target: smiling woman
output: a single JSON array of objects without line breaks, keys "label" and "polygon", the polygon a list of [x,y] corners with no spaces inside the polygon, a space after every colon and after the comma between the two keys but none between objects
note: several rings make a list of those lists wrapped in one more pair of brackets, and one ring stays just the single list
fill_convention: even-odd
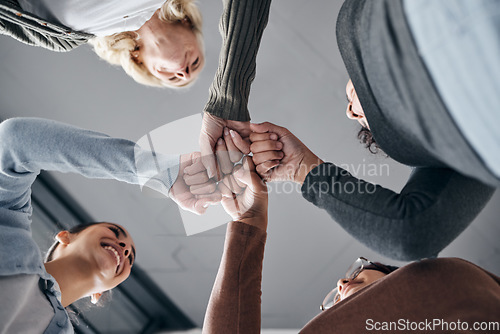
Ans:
[{"label": "smiling woman", "polygon": [[89,42],[94,46],[95,52],[103,59],[115,65],[121,65],[127,74],[139,83],[151,86],[164,87],[179,87],[186,86],[194,82],[204,65],[203,39],[201,30],[202,24],[201,13],[193,0],[167,0],[153,15],[150,19],[137,30],[117,33],[110,36],[92,38]]},{"label": "smiling woman", "polygon": [[39,46],[54,51],[69,51],[88,42],[94,45],[95,50],[98,55],[112,64],[119,65],[138,82],[146,85],[162,87],[174,87],[185,86],[193,82],[201,70],[204,62],[202,32],[202,19],[201,14],[194,0],[109,0],[105,1],[95,0],[68,0],[62,2],[58,0],[0,0],[0,34],[9,35],[17,40],[30,45]]},{"label": "smiling woman", "polygon": [[[75,302],[65,298],[74,294],[82,294],[81,284],[74,284],[75,281],[89,280],[92,291],[83,295],[90,295],[92,304],[96,304],[104,293],[122,283],[130,274],[136,255],[134,243],[124,228],[116,224],[104,222],[97,223],[80,224],[67,231],[62,231],[57,234],[55,243],[49,248],[45,260],[45,266],[58,282],[60,287],[67,292],[62,298],[63,307]],[[68,267],[75,267],[72,277],[64,273]],[[78,291],[70,292],[72,288],[78,287]],[[66,287],[61,287],[65,283],[71,283]]]},{"label": "smiling woman", "polygon": [[153,162],[150,152],[139,147],[133,142],[47,120],[30,118],[13,118],[0,123],[0,297],[2,304],[10,306],[0,308],[0,333],[73,333],[65,307],[80,299],[89,297],[96,303],[102,294],[123,282],[130,274],[135,258],[135,246],[129,233],[120,225],[108,222],[83,225],[57,234],[55,243],[50,249],[44,262],[39,248],[32,236],[32,212],[31,187],[41,170],[76,173],[89,178],[112,179],[131,184],[145,185],[175,200],[183,207],[199,214],[207,210],[204,206],[216,200],[205,197],[198,200],[189,191],[182,177],[178,178],[179,170],[192,166],[195,155],[156,155]]}]

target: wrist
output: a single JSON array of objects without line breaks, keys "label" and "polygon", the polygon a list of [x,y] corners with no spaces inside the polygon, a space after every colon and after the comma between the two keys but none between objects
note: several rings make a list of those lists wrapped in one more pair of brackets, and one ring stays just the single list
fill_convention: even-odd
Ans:
[{"label": "wrist", "polygon": [[234,220],[237,221],[256,227],[265,231],[267,230],[267,224],[268,222],[267,215],[263,216],[255,216],[238,219]]},{"label": "wrist", "polygon": [[311,152],[311,153],[304,157],[304,158],[299,166],[297,173],[296,173],[294,181],[300,184],[301,185],[304,183],[305,179],[311,170],[324,163],[324,161],[323,161]]}]

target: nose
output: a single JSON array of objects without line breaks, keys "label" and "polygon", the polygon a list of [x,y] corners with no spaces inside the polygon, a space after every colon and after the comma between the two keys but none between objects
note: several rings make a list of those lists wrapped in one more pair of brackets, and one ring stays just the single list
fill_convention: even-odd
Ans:
[{"label": "nose", "polygon": [[119,242],[119,244],[123,249],[124,247],[124,256],[127,257],[129,256],[131,252],[130,250],[130,246],[127,246],[127,244],[123,242]]},{"label": "nose", "polygon": [[346,114],[349,119],[358,120],[361,116],[357,114],[353,111],[352,102],[349,102],[347,107]]},{"label": "nose", "polygon": [[191,76],[191,71],[189,67],[189,65],[188,65],[183,68],[177,71],[175,74],[176,77],[182,80],[190,80]]},{"label": "nose", "polygon": [[345,278],[341,278],[343,279],[339,279],[337,283],[338,293],[340,294],[341,292],[344,288],[347,283],[349,283],[349,280]]}]

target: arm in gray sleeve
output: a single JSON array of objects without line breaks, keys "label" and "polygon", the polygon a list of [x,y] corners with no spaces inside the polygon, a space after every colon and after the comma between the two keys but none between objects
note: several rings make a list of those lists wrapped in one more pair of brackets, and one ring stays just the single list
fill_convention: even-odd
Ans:
[{"label": "arm in gray sleeve", "polygon": [[0,34],[7,35],[23,43],[34,46],[39,46],[53,51],[62,52],[69,51],[87,42],[94,35],[83,32],[74,31],[69,28],[62,25],[53,23],[23,10],[16,1],[4,0],[0,0]]},{"label": "arm in gray sleeve", "polygon": [[412,260],[435,256],[452,241],[468,226],[484,207],[496,189],[448,169],[442,168],[416,168],[400,193],[395,192],[353,177],[346,171],[328,162],[315,168],[308,174],[302,187],[302,194],[309,201],[315,205],[326,210],[334,220],[342,226],[348,233],[367,246],[385,256],[398,260]]},{"label": "arm in gray sleeve", "polygon": [[262,35],[268,20],[271,0],[223,0],[224,8],[220,23],[220,31],[223,39],[218,68],[213,82],[209,91],[209,99],[204,110],[215,116],[225,119],[241,121],[249,121],[248,101],[250,92],[250,87],[256,72],[256,58]]},{"label": "arm in gray sleeve", "polygon": [[0,207],[25,212],[31,211],[30,198],[30,188],[40,171],[44,170],[77,173],[90,178],[114,179],[133,184],[145,184],[154,189],[167,194],[177,177],[179,166],[179,155],[153,156],[150,151],[143,150],[133,142],[124,139],[112,138],[103,134],[78,128],[54,121],[34,118],[13,118],[0,123]]}]

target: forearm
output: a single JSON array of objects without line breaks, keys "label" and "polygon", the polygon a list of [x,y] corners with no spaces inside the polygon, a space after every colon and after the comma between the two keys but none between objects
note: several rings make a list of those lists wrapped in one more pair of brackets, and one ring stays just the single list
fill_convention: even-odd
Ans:
[{"label": "forearm", "polygon": [[99,178],[112,179],[135,184],[143,184],[147,182],[153,188],[166,194],[177,177],[179,160],[177,156],[162,156],[154,157],[149,151],[145,151],[136,146],[133,142],[123,139],[112,138],[103,134],[86,130],[49,120],[30,118],[18,118],[5,121],[0,126],[0,182],[1,188],[0,195],[0,204],[4,207],[8,206],[19,207],[25,205],[29,202],[29,190],[40,170],[46,170],[77,173],[90,178]]},{"label": "forearm", "polygon": [[482,209],[494,193],[494,189],[476,181],[465,177],[449,169],[417,168],[402,191],[398,193],[353,177],[344,170],[331,164],[323,164],[309,173],[302,187],[303,196],[317,206],[326,210],[336,222],[354,237],[367,246],[388,257],[400,260],[414,260],[425,257],[435,256],[464,230]]},{"label": "forearm", "polygon": [[223,39],[221,51],[219,57],[219,66],[209,92],[209,99],[204,110],[215,116],[225,119],[241,121],[249,121],[248,100],[250,92],[250,87],[256,72],[256,59],[263,32],[267,24],[271,0],[223,0],[224,8],[220,23],[220,31]]},{"label": "forearm", "polygon": [[208,334],[255,334],[260,333],[261,313],[261,289],[262,267],[266,237],[266,232],[256,227],[240,222],[232,222],[228,224],[224,251],[218,273],[213,287],[204,322],[203,333]]},{"label": "forearm", "polygon": [[16,2],[0,0],[0,34],[8,35],[21,42],[29,45],[42,47],[53,51],[62,52],[69,51],[87,42],[93,35],[82,32],[73,31],[70,29],[59,24],[54,24],[46,20],[24,11]]}]

